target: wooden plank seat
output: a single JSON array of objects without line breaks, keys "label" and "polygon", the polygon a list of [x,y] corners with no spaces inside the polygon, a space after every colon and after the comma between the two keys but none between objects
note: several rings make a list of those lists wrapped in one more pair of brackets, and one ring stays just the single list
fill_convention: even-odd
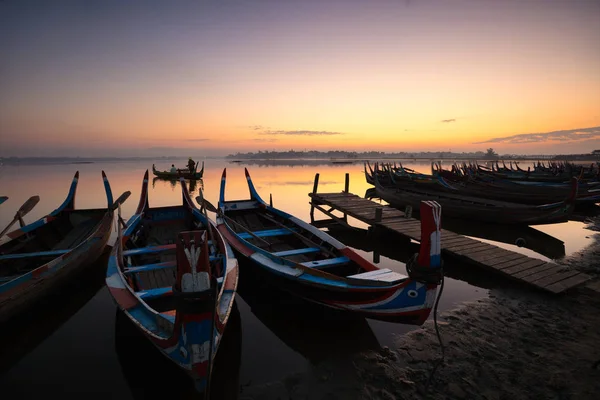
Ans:
[{"label": "wooden plank seat", "polygon": [[170,287],[164,287],[160,288],[143,290],[137,293],[140,297],[140,298],[144,300],[148,300],[157,298],[165,296],[172,295],[172,288]]},{"label": "wooden plank seat", "polygon": [[409,277],[403,274],[398,273],[386,268],[353,275],[347,276],[348,279],[359,280],[367,280],[385,282],[393,282],[403,280]]},{"label": "wooden plank seat", "polygon": [[36,252],[28,253],[24,253],[8,254],[0,256],[0,260],[17,259],[21,258],[42,257],[48,257],[50,256],[57,257],[71,251],[71,249],[64,249],[60,250],[55,250]]},{"label": "wooden plank seat", "polygon": [[152,246],[133,249],[123,251],[123,256],[132,256],[144,254],[156,253],[165,251],[176,250],[176,244],[165,244],[167,245]]},{"label": "wooden plank seat", "polygon": [[[279,228],[281,229],[272,229],[256,231],[252,232],[255,236],[260,237],[268,237],[277,236],[290,235],[294,232],[288,229]],[[253,236],[247,232],[238,233],[239,237],[246,240],[253,238]]]},{"label": "wooden plank seat", "polygon": [[316,247],[309,247],[305,248],[296,249],[281,251],[272,253],[273,255],[281,257],[285,257],[288,256],[305,254],[309,253],[320,252],[321,250],[320,248]]},{"label": "wooden plank seat", "polygon": [[[145,300],[149,300],[158,298],[172,295],[172,287],[161,287],[159,288],[150,289],[142,290],[136,292],[140,297],[141,299]],[[224,278],[220,276],[217,280],[217,285],[222,285]]]},{"label": "wooden plank seat", "polygon": [[343,256],[334,258],[319,260],[312,261],[301,263],[302,266],[313,268],[322,268],[327,267],[336,266],[348,263],[350,261],[347,257]]},{"label": "wooden plank seat", "polygon": [[[145,272],[154,270],[172,268],[176,266],[176,260],[171,260],[171,261],[135,266],[126,267],[124,271],[126,273],[132,273]],[[210,256],[209,259],[210,262],[214,262],[218,260],[224,258],[220,255],[218,256]]]}]

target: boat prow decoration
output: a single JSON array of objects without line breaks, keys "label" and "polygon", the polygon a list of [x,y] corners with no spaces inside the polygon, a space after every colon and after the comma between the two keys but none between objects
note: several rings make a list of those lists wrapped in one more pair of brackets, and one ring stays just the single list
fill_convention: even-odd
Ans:
[{"label": "boat prow decoration", "polygon": [[61,212],[65,210],[71,210],[75,209],[75,199],[76,193],[79,177],[79,171],[77,171],[74,176],[71,183],[68,194],[65,200],[59,207],[49,214],[51,216],[56,216]]},{"label": "boat prow decoration", "polygon": [[261,205],[266,205],[266,203],[260,196],[257,192],[253,183],[250,175],[246,167],[245,169],[245,174],[250,194],[251,199],[258,201]]},{"label": "boat prow decoration", "polygon": [[149,182],[148,176],[149,178],[148,170],[146,170],[144,175],[143,180],[141,191],[140,198],[137,209],[136,210],[136,214],[140,214],[143,210],[149,207],[148,196],[148,180]]}]

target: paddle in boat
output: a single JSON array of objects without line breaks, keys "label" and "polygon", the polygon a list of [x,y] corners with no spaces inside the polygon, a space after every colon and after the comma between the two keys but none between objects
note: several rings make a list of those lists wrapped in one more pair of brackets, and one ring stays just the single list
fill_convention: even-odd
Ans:
[{"label": "paddle in boat", "polygon": [[137,327],[161,352],[192,377],[198,391],[208,393],[213,362],[232,309],[238,281],[238,264],[232,250],[222,237],[213,222],[208,219],[205,209],[198,209],[191,199],[184,180],[181,179],[183,201],[180,206],[150,207],[148,200],[148,170],[144,176],[139,204],[135,213],[126,224],[122,221],[119,228],[117,241],[110,255],[107,269],[106,282],[110,292],[118,306]]},{"label": "paddle in boat", "polygon": [[22,223],[20,228],[7,233],[0,233],[0,321],[4,321],[33,305],[36,301],[57,288],[60,284],[65,282],[76,272],[85,268],[101,255],[110,236],[115,208],[127,199],[130,193],[126,192],[114,201],[108,180],[103,170],[102,175],[108,204],[106,208],[75,210],[75,197],[80,172],[75,173],[66,199],[58,208],[44,217],[28,225],[23,225],[22,216],[40,201],[38,196],[34,196],[27,201],[16,214],[9,227],[18,220]]},{"label": "paddle in boat", "polygon": [[188,179],[202,179],[204,170],[204,160],[202,163],[202,167],[198,172],[197,168],[199,163],[199,160],[196,164],[195,168],[192,172],[188,169],[177,169],[177,172],[164,171],[160,171],[156,169],[153,163],[152,170],[154,175],[159,178],[166,179],[173,179],[177,180],[181,178]]},{"label": "paddle in boat", "polygon": [[225,201],[226,170],[223,171],[218,209],[204,201],[210,210],[217,213],[217,225],[220,232],[237,252],[248,259],[277,280],[277,286],[307,300],[337,309],[345,310],[368,317],[420,325],[428,318],[437,293],[437,287],[441,280],[440,238],[440,220],[441,208],[434,202],[425,202],[422,207],[425,216],[422,231],[421,253],[408,269],[409,276],[387,269],[381,269],[326,233],[295,217],[265,203],[258,194],[246,168],[246,177],[251,199],[235,201]]}]

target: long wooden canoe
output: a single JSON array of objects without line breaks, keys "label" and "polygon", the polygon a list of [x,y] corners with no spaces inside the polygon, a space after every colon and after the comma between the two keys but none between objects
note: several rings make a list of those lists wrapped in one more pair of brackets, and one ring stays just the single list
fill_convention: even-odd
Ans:
[{"label": "long wooden canoe", "polygon": [[114,209],[127,198],[129,192],[124,193],[117,201],[113,201],[112,191],[104,171],[101,171],[108,205],[103,209],[75,210],[75,197],[80,172],[75,173],[66,199],[57,209],[39,220],[8,233],[0,239],[0,321],[4,321],[31,306],[38,300],[55,290],[69,278],[92,263],[102,253],[109,238],[113,220]]},{"label": "long wooden canoe", "polygon": [[110,255],[106,275],[106,283],[113,298],[118,306],[146,337],[169,359],[191,376],[198,392],[205,392],[209,383],[213,363],[233,305],[238,281],[238,264],[233,252],[218,231],[215,224],[195,206],[191,199],[184,180],[181,179],[183,201],[181,205],[165,207],[150,207],[148,200],[148,170],[143,179],[141,194],[137,210],[124,226],[120,227],[117,241]]},{"label": "long wooden canoe", "polygon": [[[329,235],[313,226],[264,202],[258,194],[246,169],[246,176],[251,198],[247,200],[225,201],[226,170],[223,171],[217,220],[218,229],[237,253],[277,280],[277,287],[305,299],[325,306],[350,312],[369,317],[413,324],[422,324],[429,316],[436,294],[439,281],[439,252],[430,251],[429,243],[425,240],[421,250],[427,262],[422,264],[433,279],[422,279],[378,267]],[[439,212],[429,208],[437,217],[437,224],[428,225],[424,235],[428,238],[439,231]]]},{"label": "long wooden canoe", "polygon": [[392,206],[403,210],[407,205],[417,210],[421,201],[429,200],[439,202],[444,209],[445,215],[455,218],[459,218],[474,221],[482,221],[503,224],[511,224],[534,225],[566,222],[573,211],[578,187],[577,178],[573,178],[571,192],[567,198],[560,202],[535,206],[494,200],[471,196],[435,191],[429,191],[418,188],[413,188],[381,185],[376,173],[374,179],[377,196],[387,202]]}]

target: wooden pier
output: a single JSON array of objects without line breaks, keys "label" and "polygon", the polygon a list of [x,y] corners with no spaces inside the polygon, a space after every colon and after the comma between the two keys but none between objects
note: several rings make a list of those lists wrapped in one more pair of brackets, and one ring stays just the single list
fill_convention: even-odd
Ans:
[{"label": "wooden pier", "polygon": [[[441,241],[442,253],[472,264],[495,272],[551,293],[560,293],[591,280],[591,276],[572,269],[563,267],[557,264],[530,257],[464,236],[447,230],[441,229]],[[348,192],[349,177],[346,173],[346,183],[344,192],[332,193],[317,193],[319,174],[316,174],[312,193],[308,193],[311,199],[311,222],[315,222],[314,217],[314,209],[318,210],[331,218],[328,222],[335,222],[350,227],[347,221],[347,215],[374,227],[390,230],[401,236],[420,242],[421,236],[420,221],[406,216],[402,211],[358,196]],[[343,216],[334,215],[333,211],[342,212]]]}]

